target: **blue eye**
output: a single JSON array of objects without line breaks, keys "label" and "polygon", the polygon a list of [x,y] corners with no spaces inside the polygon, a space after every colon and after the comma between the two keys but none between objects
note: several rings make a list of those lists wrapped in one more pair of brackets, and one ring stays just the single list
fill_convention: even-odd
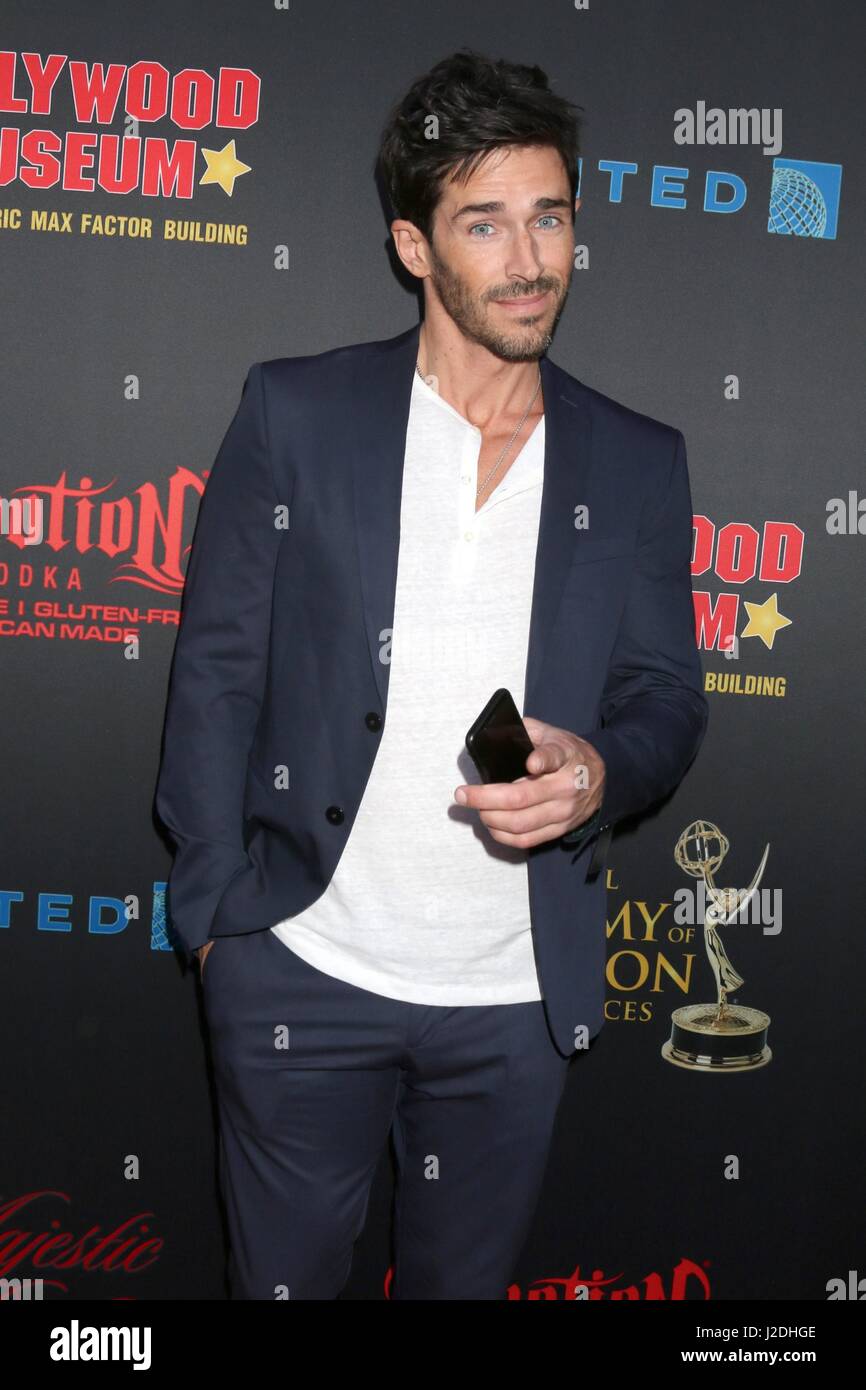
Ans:
[{"label": "blue eye", "polygon": [[[554,214],[545,214],[539,220],[540,223],[546,221],[561,225],[563,220],[558,216]],[[480,229],[485,228],[492,228],[494,225],[488,222],[484,223],[474,224],[470,229],[470,236]],[[489,239],[485,236],[479,236],[474,239]]]}]

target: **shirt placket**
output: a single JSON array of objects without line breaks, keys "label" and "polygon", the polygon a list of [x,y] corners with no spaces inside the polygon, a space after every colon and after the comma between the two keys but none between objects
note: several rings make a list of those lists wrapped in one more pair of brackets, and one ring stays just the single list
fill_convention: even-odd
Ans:
[{"label": "shirt placket", "polygon": [[466,582],[473,577],[476,567],[476,558],[480,535],[480,517],[475,510],[479,458],[482,440],[481,431],[471,426],[465,430],[458,467],[457,514],[457,529],[455,559],[455,577],[460,582]]}]

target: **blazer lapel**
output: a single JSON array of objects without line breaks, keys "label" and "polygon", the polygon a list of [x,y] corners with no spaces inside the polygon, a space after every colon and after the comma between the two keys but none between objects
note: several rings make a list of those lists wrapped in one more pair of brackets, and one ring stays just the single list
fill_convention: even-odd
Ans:
[{"label": "blazer lapel", "polygon": [[545,354],[540,361],[545,420],[545,448],[543,488],[538,531],[525,679],[524,709],[528,714],[536,704],[535,697],[546,654],[549,635],[559,604],[564,583],[576,551],[575,508],[588,500],[588,483],[591,464],[591,424],[589,412],[580,384],[548,359]]},{"label": "blazer lapel", "polygon": [[[356,405],[351,418],[351,451],[360,581],[370,659],[383,710],[386,710],[398,558],[403,467],[413,380],[419,344],[420,323],[359,358]],[[527,654],[524,709],[531,710],[547,644],[567,572],[575,552],[574,508],[586,500],[590,463],[591,427],[589,413],[580,384],[544,356],[540,360],[545,418],[545,461]]]},{"label": "blazer lapel", "polygon": [[368,354],[360,355],[355,405],[351,415],[353,471],[357,545],[364,616],[371,663],[383,710],[386,709],[399,542],[403,466],[413,377],[417,360],[420,322],[410,330],[377,346]]}]

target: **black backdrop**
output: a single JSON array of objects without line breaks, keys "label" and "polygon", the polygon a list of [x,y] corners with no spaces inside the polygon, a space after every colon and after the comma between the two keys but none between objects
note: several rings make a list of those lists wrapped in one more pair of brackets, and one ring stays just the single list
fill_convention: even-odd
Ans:
[{"label": "black backdrop", "polygon": [[[31,547],[0,534],[4,806],[0,892],[3,1029],[0,1275],[44,1277],[46,1298],[224,1298],[213,1105],[198,984],[172,950],[162,899],[171,859],[151,811],[169,665],[198,495],[253,361],[389,336],[416,320],[418,305],[395,270],[372,164],[385,111],[416,75],[459,46],[540,65],[586,112],[577,241],[585,250],[550,356],[585,382],[684,431],[698,536],[694,584],[712,718],[699,760],[668,804],[616,836],[608,864],[609,1023],[571,1073],[542,1203],[511,1296],[565,1299],[579,1275],[606,1298],[828,1299],[830,1281],[864,1274],[862,1020],[863,539],[855,523],[862,468],[863,167],[857,120],[864,34],[858,8],[843,3],[633,0],[578,9],[569,0],[318,3],[27,4],[5,0],[3,33],[0,252],[4,330],[2,496],[42,498],[45,536]],[[682,828],[699,816],[719,825],[732,844],[720,881],[742,886],[771,844],[763,884],[782,927],[731,926],[723,940],[746,983],[737,998],[769,1012],[773,1061],[750,1075],[706,1078],[668,1065],[660,1055],[674,1007],[711,997],[712,979],[698,932],[685,941],[673,918],[676,892],[690,885],[671,853]],[[248,69],[260,83],[258,119],[243,128],[126,120],[139,63],[162,65],[171,83],[185,70]],[[782,146],[677,144],[674,111],[698,106],[781,110]],[[385,1151],[345,1298],[381,1299],[389,1260],[390,1155]],[[88,186],[100,151],[112,165],[110,135],[141,138],[144,175],[127,194]],[[74,63],[126,68],[113,116],[73,106]],[[48,101],[38,109],[22,55],[65,56]],[[160,145],[193,175],[186,196],[148,183]],[[207,157],[232,142],[245,171],[232,181],[201,183]],[[94,233],[81,215],[151,218],[152,236]],[[710,211],[706,173],[725,172],[737,211]],[[785,234],[790,219],[824,207],[824,235]],[[199,240],[165,239],[170,219],[199,223]],[[845,499],[847,522],[833,535],[827,504]],[[781,573],[771,568],[776,534],[785,536]],[[38,164],[36,130],[58,167]],[[207,224],[246,230],[208,241]],[[620,196],[610,162],[627,165]]]}]

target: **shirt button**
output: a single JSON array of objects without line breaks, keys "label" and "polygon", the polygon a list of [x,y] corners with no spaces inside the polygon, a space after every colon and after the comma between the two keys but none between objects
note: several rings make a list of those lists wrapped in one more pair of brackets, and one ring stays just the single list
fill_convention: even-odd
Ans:
[{"label": "shirt button", "polygon": [[470,531],[464,532],[464,538],[467,542],[472,540],[474,534]]}]

